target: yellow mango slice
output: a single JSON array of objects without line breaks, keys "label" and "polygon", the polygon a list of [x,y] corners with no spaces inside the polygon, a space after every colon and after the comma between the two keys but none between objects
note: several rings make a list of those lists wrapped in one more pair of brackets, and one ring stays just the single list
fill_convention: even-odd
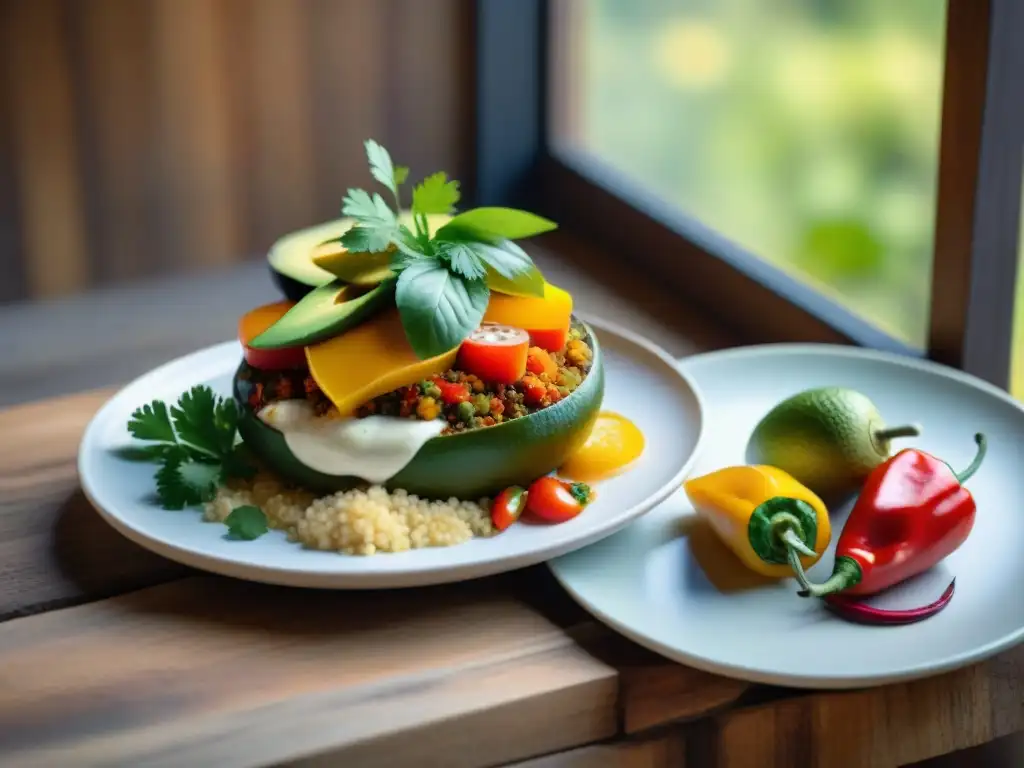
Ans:
[{"label": "yellow mango slice", "polygon": [[546,330],[567,327],[573,307],[572,296],[566,291],[550,283],[544,282],[544,297],[515,296],[492,291],[489,302],[483,321],[509,325],[527,330]]},{"label": "yellow mango slice", "polygon": [[372,317],[342,334],[306,348],[306,357],[312,377],[343,416],[352,416],[358,406],[378,396],[447,370],[454,366],[458,347],[438,356],[424,360],[418,358],[407,341],[397,308],[391,308]]}]

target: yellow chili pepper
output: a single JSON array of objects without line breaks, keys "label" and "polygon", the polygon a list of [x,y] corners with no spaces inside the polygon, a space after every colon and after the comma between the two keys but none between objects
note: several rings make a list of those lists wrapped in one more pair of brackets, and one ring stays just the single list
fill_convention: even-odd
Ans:
[{"label": "yellow chili pepper", "polygon": [[750,570],[768,577],[791,577],[798,562],[806,569],[818,561],[830,542],[831,527],[827,508],[819,497],[783,470],[768,465],[730,467],[687,481],[684,490],[699,515],[706,519],[722,540]]}]

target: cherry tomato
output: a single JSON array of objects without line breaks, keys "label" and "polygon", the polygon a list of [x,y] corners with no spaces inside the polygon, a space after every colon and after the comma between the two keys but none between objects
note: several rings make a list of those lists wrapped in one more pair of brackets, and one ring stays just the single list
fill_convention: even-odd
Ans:
[{"label": "cherry tomato", "polygon": [[280,319],[290,309],[294,306],[293,302],[281,301],[254,308],[242,316],[238,324],[238,337],[244,348],[244,356],[247,363],[253,367],[262,370],[277,370],[305,368],[307,364],[304,347],[300,346],[277,349],[256,349],[248,345],[250,341],[264,332]]},{"label": "cherry tomato", "polygon": [[530,514],[549,522],[556,523],[564,522],[577,516],[593,498],[593,493],[589,486],[583,483],[570,483],[553,476],[546,476],[538,479],[528,488],[526,509]]},{"label": "cherry tomato", "polygon": [[492,383],[511,384],[521,379],[527,368],[527,357],[529,345],[529,337],[526,331],[512,326],[490,323],[486,323],[471,333],[459,348],[458,357],[459,368],[478,377],[486,382]]},{"label": "cherry tomato", "polygon": [[492,503],[491,512],[492,524],[500,531],[504,531],[519,518],[526,504],[527,496],[525,489],[518,486],[511,486],[498,494]]}]

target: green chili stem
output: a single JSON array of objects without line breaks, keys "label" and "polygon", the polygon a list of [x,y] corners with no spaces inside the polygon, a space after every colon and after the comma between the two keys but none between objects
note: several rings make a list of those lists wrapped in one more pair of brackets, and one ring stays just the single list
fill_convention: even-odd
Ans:
[{"label": "green chili stem", "polygon": [[898,438],[919,436],[921,432],[921,427],[917,424],[909,424],[892,427],[885,427],[874,432],[874,438],[878,441],[886,441]]},{"label": "green chili stem", "polygon": [[808,580],[799,556],[803,554],[813,558],[817,553],[807,547],[793,529],[789,528],[780,534],[780,540],[787,546],[787,558],[797,580],[804,590],[814,589],[814,585]]},{"label": "green chili stem", "polygon": [[797,593],[802,597],[823,597],[830,594],[838,593],[859,583],[862,577],[862,570],[858,563],[850,557],[841,556],[836,558],[832,574],[823,584],[814,584],[805,580],[800,581],[802,589]]},{"label": "green chili stem", "polygon": [[967,481],[979,468],[987,452],[987,441],[983,433],[976,433],[974,439],[978,447],[978,450],[973,460],[969,466],[959,473],[955,473],[957,480],[961,485]]}]

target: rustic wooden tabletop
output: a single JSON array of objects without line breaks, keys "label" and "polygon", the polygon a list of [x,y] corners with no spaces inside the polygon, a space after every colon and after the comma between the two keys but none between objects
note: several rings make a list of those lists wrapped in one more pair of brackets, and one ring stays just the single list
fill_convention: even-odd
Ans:
[{"label": "rustic wooden tabletop", "polygon": [[[277,588],[205,575],[171,563],[128,542],[103,523],[79,491],[74,462],[83,428],[114,385],[169,357],[232,336],[236,313],[273,292],[260,263],[205,280],[129,288],[58,305],[39,305],[0,311],[0,401],[10,407],[0,412],[0,765],[163,765],[532,766],[713,766],[777,768],[905,765],[1024,730],[1024,646],[968,669],[908,684],[845,693],[810,693],[749,685],[664,661],[599,626],[569,600],[543,566],[456,586],[385,593],[322,592]],[[556,240],[559,257],[545,252],[538,259],[552,279],[573,289],[581,306],[638,329],[677,355],[731,343],[637,278],[606,267],[581,272],[575,244]]]}]

